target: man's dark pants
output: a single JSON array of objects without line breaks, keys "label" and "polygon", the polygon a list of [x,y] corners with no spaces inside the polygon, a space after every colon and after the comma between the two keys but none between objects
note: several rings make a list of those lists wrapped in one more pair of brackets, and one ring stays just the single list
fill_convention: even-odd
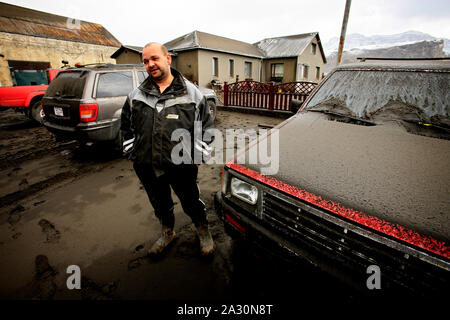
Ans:
[{"label": "man's dark pants", "polygon": [[186,164],[178,165],[173,165],[165,169],[163,175],[157,177],[153,168],[151,165],[134,163],[134,168],[137,175],[144,187],[155,212],[156,216],[164,226],[169,227],[173,229],[175,221],[174,214],[174,205],[171,193],[171,187],[180,200],[183,210],[192,220],[195,226],[207,225],[205,204],[200,199],[200,192],[196,181],[197,179],[198,169],[196,165],[190,165]]}]

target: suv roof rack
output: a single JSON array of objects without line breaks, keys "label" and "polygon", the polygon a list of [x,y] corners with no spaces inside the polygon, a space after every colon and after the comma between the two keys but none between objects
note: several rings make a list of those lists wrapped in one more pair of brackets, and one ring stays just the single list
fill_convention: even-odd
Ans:
[{"label": "suv roof rack", "polygon": [[359,61],[362,62],[369,60],[371,60],[390,61],[388,60],[395,61],[435,61],[446,60],[450,60],[450,57],[427,58],[385,58],[367,57],[357,57],[357,60],[361,60]]},{"label": "suv roof rack", "polygon": [[109,63],[89,63],[91,64],[78,65],[76,63],[74,67],[79,68],[90,66],[99,66],[99,67],[103,66],[107,67],[105,66],[110,66],[113,64]]},{"label": "suv roof rack", "polygon": [[73,66],[76,68],[91,67],[105,68],[109,67],[124,68],[138,66],[143,66],[143,64],[121,64],[103,63],[89,63],[91,64],[77,65]]}]

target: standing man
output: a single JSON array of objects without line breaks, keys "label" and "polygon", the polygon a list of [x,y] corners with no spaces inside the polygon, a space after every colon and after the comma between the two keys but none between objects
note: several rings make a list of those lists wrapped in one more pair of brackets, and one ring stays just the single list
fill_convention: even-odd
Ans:
[{"label": "standing man", "polygon": [[[174,205],[171,195],[171,187],[180,200],[183,210],[192,220],[197,230],[202,255],[210,255],[214,250],[214,243],[208,228],[205,205],[200,199],[200,192],[196,181],[199,167],[194,163],[194,154],[201,145],[206,146],[202,141],[196,141],[194,134],[194,127],[201,125],[202,133],[213,126],[206,100],[197,87],[188,81],[176,70],[170,67],[171,63],[171,57],[166,47],[157,43],[149,43],[144,48],[142,54],[143,63],[149,75],[140,86],[130,93],[122,110],[121,121],[121,128],[124,140],[135,139],[133,148],[129,158],[134,161],[134,168],[137,175],[144,187],[155,212],[156,217],[160,220],[162,227],[161,236],[153,245],[149,251],[149,255],[156,255],[162,253],[173,240],[175,236],[174,223]],[[174,164],[172,157],[172,148],[179,143],[190,146],[182,151],[188,151],[188,162],[185,157],[182,164]],[[190,142],[180,138],[176,141],[172,141],[172,133],[179,128],[189,132]]]}]

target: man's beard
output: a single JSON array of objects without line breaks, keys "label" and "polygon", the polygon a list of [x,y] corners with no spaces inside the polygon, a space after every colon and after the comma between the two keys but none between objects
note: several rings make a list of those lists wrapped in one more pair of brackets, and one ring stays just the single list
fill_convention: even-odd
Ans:
[{"label": "man's beard", "polygon": [[[155,68],[155,69],[150,70],[149,77],[150,75],[151,79],[156,80],[154,81],[159,81],[163,79],[164,79],[164,78],[166,74],[163,70],[159,68]],[[155,70],[159,71],[159,75],[155,76],[152,75],[152,71],[153,71]]]}]

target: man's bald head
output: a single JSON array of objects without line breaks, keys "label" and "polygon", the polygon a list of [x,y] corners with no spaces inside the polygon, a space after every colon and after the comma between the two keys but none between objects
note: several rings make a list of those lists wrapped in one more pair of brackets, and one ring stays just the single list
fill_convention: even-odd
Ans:
[{"label": "man's bald head", "polygon": [[146,44],[143,49],[147,48],[148,47],[153,47],[161,49],[162,53],[165,55],[169,54],[168,53],[168,49],[163,45],[159,43],[155,42],[151,42],[147,44]]}]

